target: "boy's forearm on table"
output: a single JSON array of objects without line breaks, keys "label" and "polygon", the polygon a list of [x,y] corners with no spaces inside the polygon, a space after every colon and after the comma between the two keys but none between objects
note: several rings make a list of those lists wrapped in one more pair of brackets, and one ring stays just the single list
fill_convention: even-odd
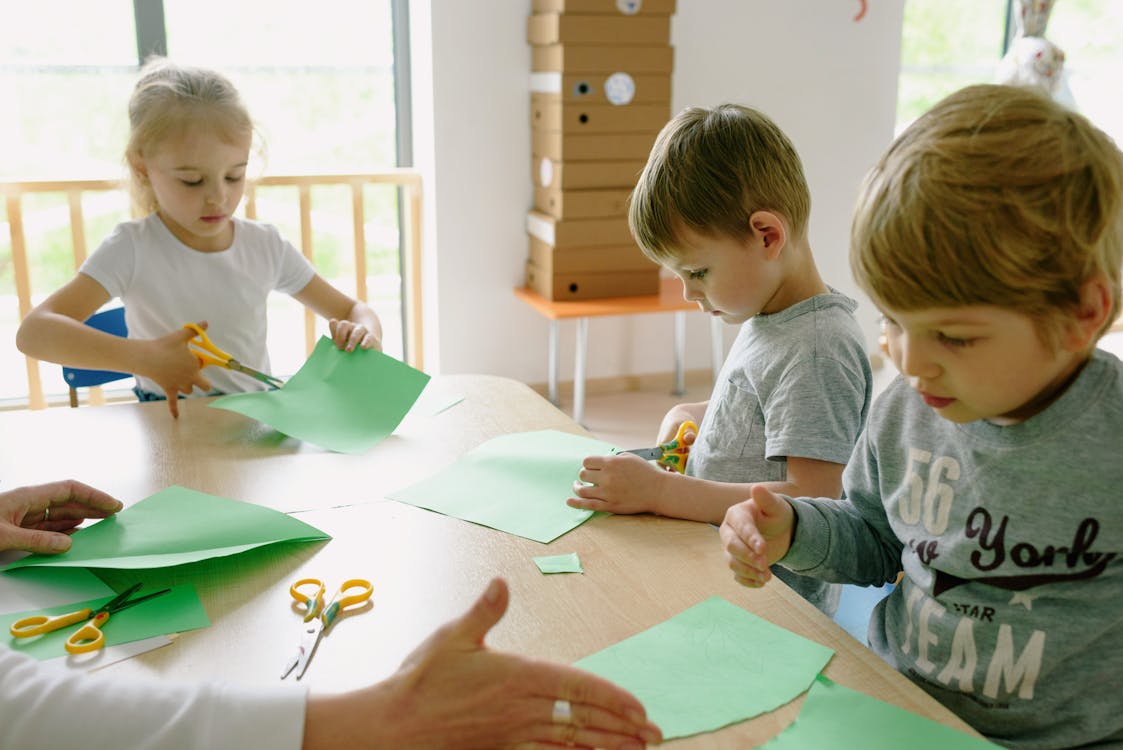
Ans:
[{"label": "boy's forearm on table", "polygon": [[685,475],[667,473],[665,480],[666,486],[653,511],[659,515],[716,524],[722,523],[728,508],[749,498],[752,484],[718,482]]}]

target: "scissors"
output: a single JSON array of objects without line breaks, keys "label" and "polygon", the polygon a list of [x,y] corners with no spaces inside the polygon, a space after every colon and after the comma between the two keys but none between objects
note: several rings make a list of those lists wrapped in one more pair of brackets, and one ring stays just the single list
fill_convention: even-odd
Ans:
[{"label": "scissors", "polygon": [[655,447],[650,448],[626,450],[621,452],[635,454],[646,460],[653,460],[663,466],[683,474],[689,454],[690,446],[685,443],[685,436],[688,431],[699,432],[696,424],[690,420],[686,420],[681,423],[675,436],[672,440]]},{"label": "scissors", "polygon": [[[351,605],[367,602],[371,597],[373,588],[370,580],[359,578],[346,580],[325,609],[324,602],[325,585],[322,580],[314,578],[306,578],[297,581],[290,586],[289,592],[295,602],[303,606],[305,612],[303,620],[305,624],[302,630],[298,650],[286,664],[281,676],[282,681],[295,669],[297,681],[304,674],[321,637],[331,626],[341,612]],[[306,595],[300,588],[309,585],[316,587],[315,594]],[[346,594],[351,589],[357,589],[356,593]]]},{"label": "scissors", "polygon": [[273,389],[279,389],[284,383],[279,379],[242,364],[217,346],[211,341],[201,326],[194,323],[187,323],[183,327],[192,331],[196,334],[187,342],[189,350],[196,356],[202,366],[213,365],[244,373],[268,385]]},{"label": "scissors", "polygon": [[9,631],[14,638],[29,637],[48,633],[85,620],[90,620],[69,636],[65,644],[66,651],[72,654],[86,653],[103,647],[105,640],[101,627],[110,619],[110,615],[156,597],[169,593],[170,589],[165,589],[136,598],[131,597],[143,584],[137,583],[97,609],[86,608],[59,616],[36,615],[23,618],[11,624]]}]

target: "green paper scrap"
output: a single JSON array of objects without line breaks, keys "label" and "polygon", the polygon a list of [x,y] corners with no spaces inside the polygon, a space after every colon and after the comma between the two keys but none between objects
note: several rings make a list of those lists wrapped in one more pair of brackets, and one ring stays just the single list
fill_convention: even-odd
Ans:
[{"label": "green paper scrap", "polygon": [[31,555],[7,565],[7,570],[28,566],[42,566],[133,569],[167,567],[235,554],[251,549],[281,542],[315,541],[331,538],[323,532],[286,514],[264,507],[211,495],[172,485],[116,514],[74,532],[70,551],[56,555]]},{"label": "green paper scrap", "polygon": [[585,573],[578,556],[574,551],[574,553],[533,557],[533,560],[539,569],[544,574],[567,573]]},{"label": "green paper scrap", "polygon": [[[173,587],[167,593],[111,615],[103,627],[106,647],[209,626],[210,622],[193,586],[189,584]],[[24,617],[35,615],[60,615],[88,607],[95,608],[110,600],[112,596],[0,616],[0,643],[11,649],[41,660],[67,655],[64,642],[78,629],[88,621],[83,621],[37,637],[15,638],[9,634],[9,625]],[[140,596],[160,590],[141,588],[135,596]]]},{"label": "green paper scrap", "polygon": [[362,453],[390,435],[408,412],[429,380],[428,375],[378,351],[361,349],[350,352],[339,350],[328,337],[321,337],[312,354],[296,374],[279,390],[226,395],[212,402],[210,406],[240,413],[260,421],[287,435],[337,452]]},{"label": "green paper scrap", "polygon": [[762,746],[762,750],[816,750],[827,747],[837,750],[896,750],[903,747],[912,750],[985,750],[999,747],[984,739],[975,737],[838,684],[820,675],[811,688],[794,722],[781,733]]},{"label": "green paper scrap", "polygon": [[832,650],[766,621],[718,597],[712,597],[666,621],[576,662],[575,666],[593,672],[634,693],[644,705],[649,718],[661,728],[665,740],[711,731],[768,712],[792,700],[806,689],[833,654]]},{"label": "green paper scrap", "polygon": [[585,456],[610,452],[613,446],[599,440],[553,430],[544,430],[504,435],[485,442],[436,475],[388,495],[393,499],[547,544],[587,520],[594,512],[569,507],[565,500],[572,496],[573,485]]}]

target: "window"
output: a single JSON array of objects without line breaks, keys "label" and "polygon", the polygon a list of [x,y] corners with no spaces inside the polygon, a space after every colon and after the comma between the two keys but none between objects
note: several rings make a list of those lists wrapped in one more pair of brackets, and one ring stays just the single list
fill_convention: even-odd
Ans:
[{"label": "window", "polygon": [[[216,68],[231,78],[242,94],[262,138],[251,174],[286,175],[380,171],[410,162],[399,135],[408,129],[408,114],[395,105],[408,93],[408,69],[396,63],[395,32],[404,17],[405,0],[336,0],[328,6],[313,6],[293,0],[135,0],[54,0],[48,3],[22,3],[0,27],[0,95],[16,106],[0,119],[0,138],[11,147],[0,162],[0,180],[114,178],[123,176],[122,152],[127,134],[126,104],[139,68],[138,48],[163,51],[178,62]],[[369,300],[383,320],[387,354],[403,357],[398,195],[392,186],[370,186],[363,191]],[[35,302],[74,275],[63,197],[30,195],[22,202]],[[353,292],[351,196],[346,187],[313,187],[314,258],[319,272],[349,294]],[[292,374],[305,359],[301,306],[286,295],[271,295],[269,349],[277,374]],[[296,190],[262,187],[257,194],[257,218],[274,224],[299,248],[300,241]],[[90,252],[117,223],[128,218],[128,208],[118,195],[108,194],[83,202]],[[0,337],[11,343],[18,323],[8,226],[0,227]],[[0,357],[0,401],[27,393],[23,358],[10,346]],[[47,393],[66,392],[60,376],[47,364],[40,369]]]},{"label": "window", "polygon": [[[1004,52],[1007,35],[1013,33],[1013,22],[1008,20],[1016,8],[1015,0],[907,0],[905,5],[897,115],[897,132],[943,97],[967,84],[995,81],[995,69]],[[1109,0],[1056,0],[1045,35],[1065,52],[1065,81],[1079,110],[1119,143],[1123,143],[1123,102],[1116,93],[1117,83],[1123,75],[1123,50],[1118,43],[1118,32],[1123,26],[1123,4]]]}]

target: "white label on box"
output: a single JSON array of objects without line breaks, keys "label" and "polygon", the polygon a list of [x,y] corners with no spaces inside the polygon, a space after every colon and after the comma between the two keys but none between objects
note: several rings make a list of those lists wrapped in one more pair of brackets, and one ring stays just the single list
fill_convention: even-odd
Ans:
[{"label": "white label on box", "polygon": [[549,158],[543,158],[540,163],[539,168],[539,179],[542,187],[550,187],[553,182],[554,176],[554,170],[552,162]]},{"label": "white label on box", "polygon": [[527,215],[527,230],[531,235],[552,246],[555,244],[555,228],[553,223],[537,215],[532,213]]},{"label": "white label on box", "polygon": [[625,105],[631,102],[634,97],[635,91],[635,86],[634,81],[629,74],[622,72],[615,72],[606,79],[604,86],[606,96],[610,103],[614,105]]},{"label": "white label on box", "polygon": [[617,0],[616,6],[620,12],[626,15],[633,15],[639,12],[642,7],[642,0]]},{"label": "white label on box", "polygon": [[561,92],[562,76],[560,72],[539,72],[530,74],[530,91],[534,93],[551,93],[555,94]]}]

